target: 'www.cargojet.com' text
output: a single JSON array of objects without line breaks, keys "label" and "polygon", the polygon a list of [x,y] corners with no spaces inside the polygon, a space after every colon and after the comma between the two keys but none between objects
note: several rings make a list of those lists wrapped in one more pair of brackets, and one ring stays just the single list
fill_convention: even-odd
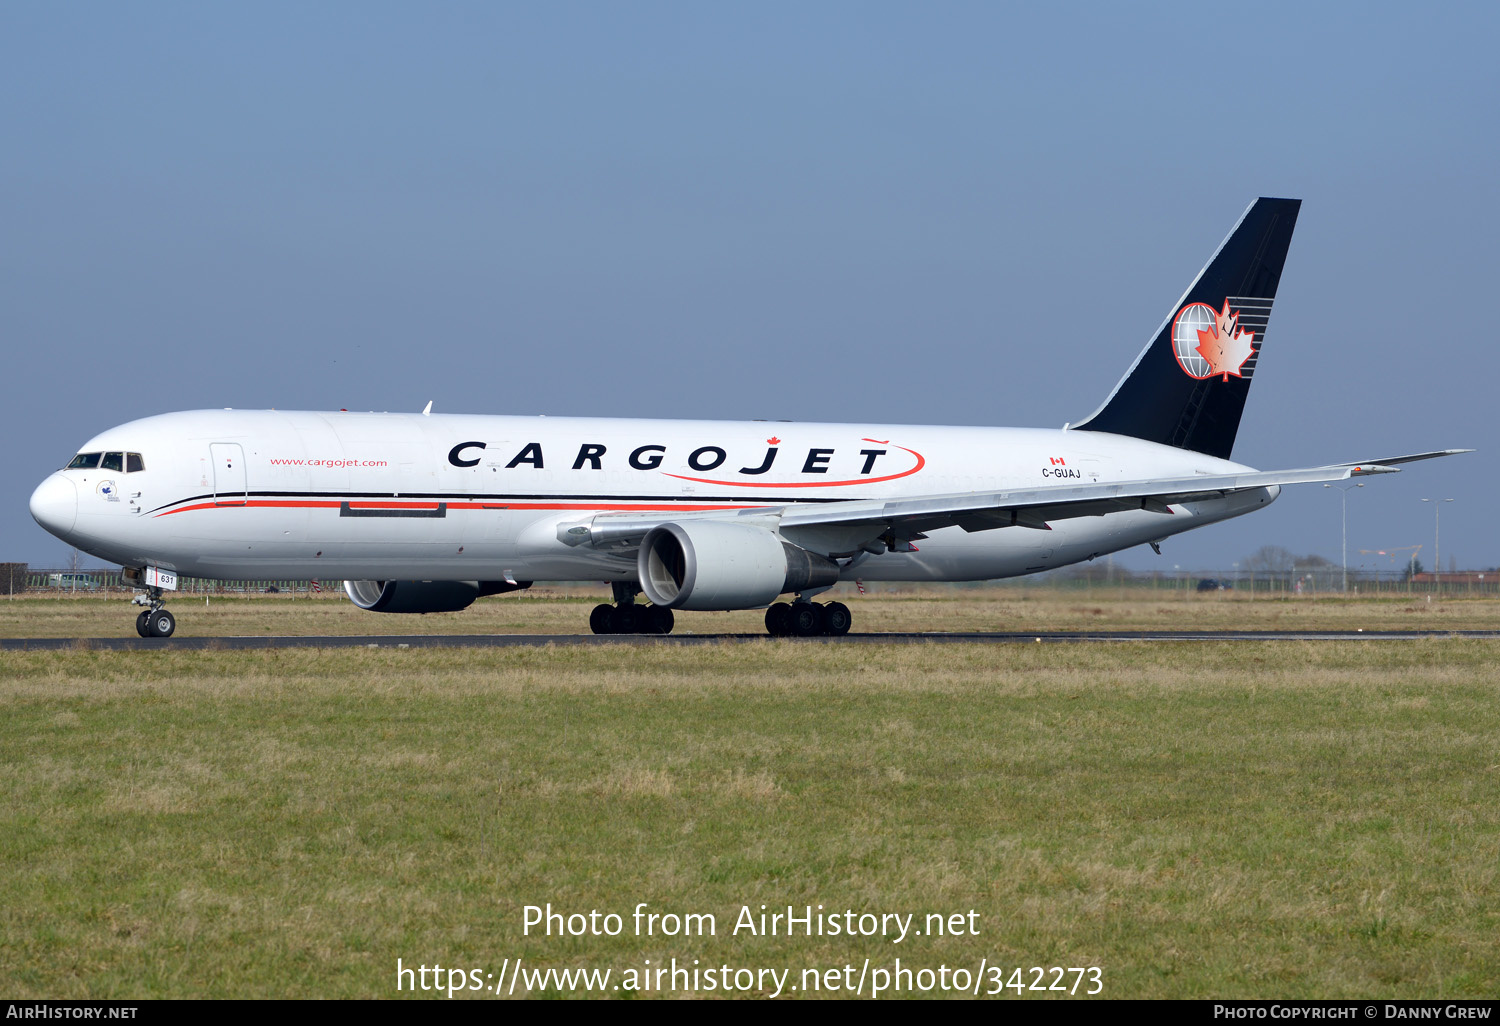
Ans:
[{"label": "'www.cargojet.com' text", "polygon": [[521,959],[504,959],[496,971],[445,967],[440,964],[410,966],[397,958],[397,991],[425,991],[452,997],[462,994],[514,995],[545,991],[594,992],[754,993],[772,997],[796,991],[878,997],[886,994],[956,992],[982,996],[1043,992],[1095,996],[1103,991],[1102,970],[1097,967],[1017,967],[992,965],[984,958],[976,968],[944,965],[915,968],[898,958],[893,963],[872,965],[870,960],[831,968],[782,969],[737,967],[725,963],[704,965],[700,959],[680,960],[673,958],[657,965],[646,959],[640,965],[621,968],[530,966]]}]

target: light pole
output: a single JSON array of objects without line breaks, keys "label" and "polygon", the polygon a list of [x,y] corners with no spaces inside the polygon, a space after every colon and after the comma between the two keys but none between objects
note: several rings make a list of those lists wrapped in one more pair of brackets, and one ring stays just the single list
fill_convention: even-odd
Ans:
[{"label": "light pole", "polygon": [[1342,589],[1343,593],[1347,596],[1347,495],[1350,488],[1361,488],[1365,485],[1362,482],[1337,486],[1324,483],[1325,488],[1336,488],[1341,492],[1342,518],[1342,547],[1341,551]]},{"label": "light pole", "polygon": [[1434,567],[1434,581],[1440,591],[1440,576],[1441,571],[1440,548],[1440,511],[1442,503],[1456,501],[1452,498],[1422,498],[1421,502],[1433,502],[1435,515],[1435,544]]}]

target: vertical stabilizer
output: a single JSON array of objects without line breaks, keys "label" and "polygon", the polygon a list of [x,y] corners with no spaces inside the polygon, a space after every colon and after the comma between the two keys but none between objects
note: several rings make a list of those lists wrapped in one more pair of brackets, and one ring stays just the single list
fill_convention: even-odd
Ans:
[{"label": "vertical stabilizer", "polygon": [[1254,201],[1172,309],[1154,336],[1099,410],[1072,428],[1115,433],[1225,458],[1230,456],[1299,211],[1301,200],[1264,198]]}]

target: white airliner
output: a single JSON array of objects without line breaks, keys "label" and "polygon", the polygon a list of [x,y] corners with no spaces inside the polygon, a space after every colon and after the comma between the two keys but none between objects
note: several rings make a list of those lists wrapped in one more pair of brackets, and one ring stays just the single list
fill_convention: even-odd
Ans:
[{"label": "white airliner", "polygon": [[916,426],[222,410],[168,413],[105,430],[34,491],[29,508],[40,525],[71,545],[119,565],[138,591],[140,635],[171,636],[176,624],[163,599],[182,576],[224,579],[343,578],[349,598],[367,610],[412,613],[461,610],[479,597],[528,587],[535,581],[607,580],[617,603],[595,607],[589,623],[596,633],[668,633],[676,610],[766,609],[771,635],[844,634],[852,624],[846,605],[810,601],[840,580],[961,581],[1003,578],[1061,567],[1251,512],[1272,503],[1283,486],[1389,472],[1398,464],[1469,450],[1451,450],[1284,471],[1259,472],[1229,460],[1300,205],[1298,200],[1262,199],[1252,203],[1100,408],[1085,420],[1058,430]]}]

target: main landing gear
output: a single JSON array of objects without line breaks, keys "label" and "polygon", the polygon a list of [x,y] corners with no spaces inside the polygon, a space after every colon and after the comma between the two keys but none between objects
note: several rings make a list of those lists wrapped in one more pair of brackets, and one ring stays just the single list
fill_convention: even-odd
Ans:
[{"label": "main landing gear", "polygon": [[[673,610],[661,606],[637,604],[635,600],[640,588],[632,582],[612,582],[615,604],[599,604],[590,612],[590,628],[594,634],[629,634],[662,635],[670,634],[674,625]],[[774,637],[792,637],[843,636],[850,631],[852,620],[851,610],[841,602],[815,603],[799,596],[795,602],[777,602],[767,608],[765,618],[768,633]]]},{"label": "main landing gear", "polygon": [[141,612],[136,619],[136,631],[141,638],[168,638],[174,633],[176,624],[174,615],[165,608],[162,588],[145,588],[131,599],[133,604],[146,605],[150,608]]},{"label": "main landing gear", "polygon": [[632,582],[611,582],[616,604],[600,604],[591,611],[589,623],[594,634],[632,634],[665,635],[670,634],[674,626],[675,617],[671,609],[660,606],[635,604],[635,597],[641,589]]},{"label": "main landing gear", "polygon": [[842,636],[848,633],[852,624],[852,614],[847,606],[839,602],[823,604],[802,600],[791,603],[778,602],[768,607],[765,618],[768,633],[774,637]]}]

